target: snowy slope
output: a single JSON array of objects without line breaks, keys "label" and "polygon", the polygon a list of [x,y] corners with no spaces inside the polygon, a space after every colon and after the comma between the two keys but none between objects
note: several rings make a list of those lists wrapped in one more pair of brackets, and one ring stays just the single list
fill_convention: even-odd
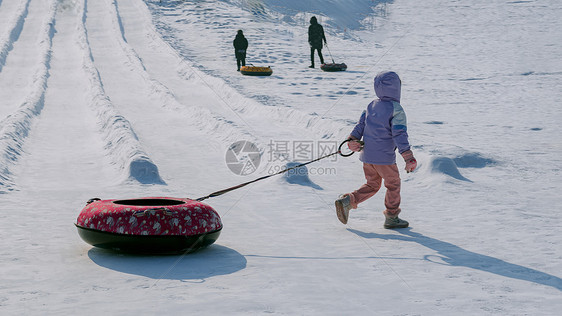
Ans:
[{"label": "snowy slope", "polygon": [[[222,1],[112,0],[0,0],[0,207],[0,261],[0,314],[128,314],[433,315],[554,315],[562,308],[561,191],[562,120],[562,62],[558,61],[562,50],[562,5],[556,1],[477,1],[472,3],[432,1],[276,1],[226,0]],[[148,196],[197,197],[280,170],[286,163],[316,158],[346,137],[364,108],[373,99],[372,79],[377,72],[390,68],[401,74],[403,85],[402,102],[408,116],[410,140],[420,165],[414,174],[402,174],[402,214],[412,227],[396,231],[382,229],[383,191],[353,211],[348,225],[340,224],[332,203],[338,195],[355,189],[363,183],[361,164],[356,157],[324,160],[308,165],[309,181],[280,175],[205,201],[220,213],[225,227],[218,241],[207,249],[184,256],[130,256],[93,248],[80,239],[73,224],[88,198],[130,198]],[[324,50],[326,61],[347,62],[349,71],[333,74],[310,68],[306,28],[312,14],[325,26],[330,51]],[[225,164],[226,149],[238,140],[252,141],[263,153],[258,170],[247,176],[234,175]],[[249,40],[248,63],[272,66],[272,77],[245,77],[236,72],[232,43],[237,30],[242,28]],[[296,151],[306,145],[314,151]]]}]

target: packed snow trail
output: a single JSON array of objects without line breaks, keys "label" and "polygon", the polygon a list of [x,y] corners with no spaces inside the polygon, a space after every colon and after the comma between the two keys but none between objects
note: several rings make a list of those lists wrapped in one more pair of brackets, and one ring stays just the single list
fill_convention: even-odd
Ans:
[{"label": "packed snow trail", "polygon": [[83,1],[82,12],[79,16],[78,27],[80,31],[78,37],[84,59],[84,63],[83,67],[91,83],[91,105],[95,110],[104,139],[106,143],[106,151],[111,158],[114,164],[118,165],[123,173],[120,180],[132,179],[144,183],[149,183],[162,184],[163,182],[159,174],[157,167],[145,152],[142,145],[129,121],[119,113],[107,95],[101,78],[95,64],[85,23],[87,10],[87,1]]},{"label": "packed snow trail", "polygon": [[0,4],[0,30],[4,31],[0,35],[0,71],[1,71],[6,61],[7,56],[13,47],[13,43],[18,39],[21,33],[26,16],[27,18],[30,0],[23,0],[19,2],[15,1],[11,1],[8,3]]},{"label": "packed snow trail", "polygon": [[[98,70],[105,92],[113,104],[131,123],[136,135],[156,164],[167,161],[185,161],[185,167],[180,170],[161,170],[164,180],[183,177],[188,178],[198,174],[201,167],[190,163],[196,157],[204,157],[202,145],[203,141],[207,147],[219,147],[210,140],[202,140],[209,135],[203,132],[223,126],[212,117],[205,117],[205,113],[195,111],[189,112],[182,108],[171,92],[148,73],[143,61],[129,44],[125,37],[126,31],[122,26],[117,3],[113,1],[88,1],[86,26],[93,59]],[[225,133],[233,137],[238,133]],[[166,59],[159,62],[166,63]],[[121,88],[127,86],[126,91]]]},{"label": "packed snow trail", "polygon": [[78,42],[79,28],[76,28],[77,7],[67,7],[59,6],[55,25],[56,35],[53,39],[52,55],[50,65],[50,75],[48,81],[48,89],[45,95],[45,105],[25,144],[26,155],[18,169],[17,178],[18,189],[26,192],[53,190],[52,183],[56,181],[61,186],[72,190],[117,183],[119,179],[118,167],[110,165],[110,160],[106,156],[95,113],[88,105],[88,94],[91,84],[87,79],[83,67],[83,52]]},{"label": "packed snow trail", "polygon": [[21,104],[25,101],[27,95],[31,93],[30,89],[30,82],[38,68],[41,56],[41,47],[39,43],[42,39],[43,32],[41,30],[44,24],[44,12],[48,10],[47,6],[48,2],[42,1],[36,1],[32,3],[29,1],[22,1],[13,16],[7,19],[12,22],[7,24],[5,29],[0,29],[5,34],[0,34],[0,86],[5,87],[11,87],[11,89],[0,89],[0,119],[3,119],[14,111]]},{"label": "packed snow trail", "polygon": [[[219,79],[206,75],[195,69],[162,40],[151,24],[150,16],[145,4],[137,0],[118,1],[89,1],[86,25],[93,58],[104,85],[104,89],[111,101],[132,123],[136,133],[155,161],[168,161],[174,157],[186,161],[185,177],[194,176],[209,165],[194,165],[190,162],[204,156],[204,151],[224,150],[233,142],[243,139],[249,139],[258,143],[265,148],[268,141],[274,138],[293,139],[308,137],[330,137],[342,126],[321,121],[317,116],[311,116],[289,109],[265,107],[243,96]],[[163,177],[178,176],[178,170],[162,171]],[[320,127],[314,130],[308,127],[318,122]],[[278,126],[274,134],[269,132],[272,126]],[[124,84],[128,87],[127,92],[118,87]],[[112,80],[119,78],[118,83]]]},{"label": "packed snow trail", "polygon": [[[23,47],[18,47],[18,53],[30,58],[31,71],[25,74],[25,82],[22,96],[17,89],[13,93],[22,97],[21,104],[8,116],[0,122],[0,193],[8,190],[13,190],[13,182],[10,167],[17,162],[23,152],[22,148],[36,118],[40,114],[43,107],[49,72],[51,53],[52,39],[54,35],[54,29],[56,9],[56,0],[46,2],[38,1],[37,13],[44,13],[37,17],[35,21],[42,21],[38,24],[31,23],[31,32],[35,35],[28,39],[23,39]],[[27,64],[27,61],[20,61],[19,66]],[[14,87],[18,87],[21,82],[16,81]],[[12,87],[11,83],[6,83],[5,87]],[[11,74],[2,72],[1,75]],[[12,89],[4,89],[8,92]],[[19,49],[25,50],[20,53]],[[31,52],[31,56],[26,53]]]}]

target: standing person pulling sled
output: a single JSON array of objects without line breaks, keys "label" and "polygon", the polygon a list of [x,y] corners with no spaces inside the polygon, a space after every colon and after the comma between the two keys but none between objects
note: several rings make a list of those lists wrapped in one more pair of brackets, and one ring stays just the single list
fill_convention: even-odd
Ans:
[{"label": "standing person pulling sled", "polygon": [[246,52],[248,46],[248,42],[246,38],[245,38],[242,30],[238,30],[235,39],[233,40],[233,44],[235,51],[235,55],[237,62],[237,70],[240,71],[240,66],[245,66]]},{"label": "standing person pulling sled", "polygon": [[326,45],[326,39],[322,25],[317,22],[317,19],[314,15],[310,20],[310,25],[308,31],[308,41],[310,45],[311,49],[311,64],[308,68],[314,68],[314,51],[316,50],[318,51],[318,55],[320,59],[321,64],[324,64],[324,61],[322,53],[323,41]]},{"label": "standing person pulling sled", "polygon": [[[400,192],[401,181],[396,163],[396,156],[395,152],[397,148],[406,163],[405,171],[411,172],[416,168],[417,164],[409,145],[406,122],[406,115],[400,103],[401,81],[398,75],[394,72],[381,72],[374,78],[374,89],[378,98],[371,102],[361,116],[349,137],[352,141],[348,142],[348,147],[353,151],[361,151],[360,159],[363,163],[363,169],[367,182],[355,191],[342,195],[335,202],[338,219],[343,223],[347,223],[350,209],[356,209],[358,204],[373,196],[380,188],[383,181],[386,188],[385,203],[386,208],[383,213],[386,219],[384,223],[384,228],[403,228],[408,227],[409,223],[399,218],[401,197]],[[361,138],[364,144],[360,143]]]}]

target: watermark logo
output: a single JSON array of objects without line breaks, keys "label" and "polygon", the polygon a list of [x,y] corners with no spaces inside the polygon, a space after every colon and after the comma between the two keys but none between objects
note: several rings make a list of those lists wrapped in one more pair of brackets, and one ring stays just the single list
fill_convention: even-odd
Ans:
[{"label": "watermark logo", "polygon": [[[267,161],[267,174],[273,174],[282,172],[292,163],[303,163],[324,157],[329,161],[336,162],[339,155],[333,155],[338,149],[338,144],[336,141],[284,140],[270,140],[265,151],[262,152],[254,143],[247,141],[238,141],[232,144],[228,149],[226,153],[226,163],[229,169],[235,174],[244,176],[252,174],[258,169],[263,155]],[[319,175],[336,175],[335,168],[328,168],[324,167],[318,168],[313,167],[302,169],[288,170],[289,174],[297,172],[301,173],[304,172]]]},{"label": "watermark logo", "polygon": [[261,158],[261,154],[258,147],[254,143],[247,141],[239,141],[232,144],[227,150],[225,160],[228,167],[235,174],[244,176],[251,174],[256,171],[260,164]]},{"label": "watermark logo", "polygon": [[[310,161],[337,151],[338,145],[336,141],[319,141],[299,140],[295,141],[271,140],[268,145],[269,149],[268,154],[268,162],[287,162],[291,161],[302,162]],[[329,158],[330,161],[337,161],[337,154]]]}]

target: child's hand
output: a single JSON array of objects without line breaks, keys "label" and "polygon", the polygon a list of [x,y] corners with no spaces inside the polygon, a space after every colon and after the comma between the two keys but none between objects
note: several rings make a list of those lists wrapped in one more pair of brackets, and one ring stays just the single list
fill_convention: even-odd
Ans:
[{"label": "child's hand", "polygon": [[404,159],[404,160],[406,163],[405,170],[409,173],[415,170],[417,166],[417,162],[411,150],[407,150],[401,154]]},{"label": "child's hand", "polygon": [[415,158],[414,158],[409,161],[406,162],[406,166],[405,169],[407,172],[408,173],[412,172],[416,169],[417,165],[417,162]]},{"label": "child's hand", "polygon": [[364,143],[362,141],[353,139],[348,142],[348,148],[353,151],[356,152],[362,151]]}]

